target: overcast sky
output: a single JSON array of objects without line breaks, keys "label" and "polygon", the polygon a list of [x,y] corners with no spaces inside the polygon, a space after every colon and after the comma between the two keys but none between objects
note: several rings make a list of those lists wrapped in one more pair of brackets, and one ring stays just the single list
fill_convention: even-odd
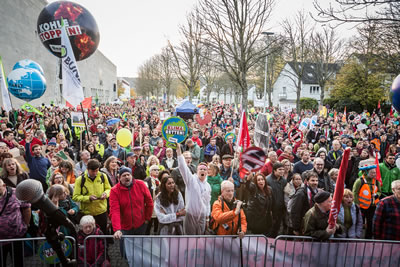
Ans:
[{"label": "overcast sky", "polygon": [[[99,50],[117,66],[117,76],[135,77],[137,73],[137,68],[146,60],[155,54],[160,52],[162,47],[166,46],[167,40],[171,38],[172,42],[179,40],[178,25],[183,24],[185,20],[185,16],[192,8],[198,0],[115,0],[109,1],[101,0],[73,0],[82,5],[90,11],[96,20],[100,31],[100,43]],[[279,32],[279,23],[285,18],[293,17],[297,11],[303,9],[307,12],[315,12],[312,4],[313,0],[276,0],[276,5],[270,21],[266,26],[266,30]],[[349,36],[349,31],[342,27],[342,35]],[[322,3],[327,4],[332,0],[319,0]],[[54,0],[50,0],[47,2],[54,2]]]}]

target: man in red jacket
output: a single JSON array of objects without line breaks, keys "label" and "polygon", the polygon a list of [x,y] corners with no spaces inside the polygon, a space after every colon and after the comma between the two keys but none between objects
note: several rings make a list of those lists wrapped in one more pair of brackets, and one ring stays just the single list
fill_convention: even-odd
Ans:
[{"label": "man in red jacket", "polygon": [[120,182],[113,187],[110,192],[109,202],[110,204],[110,216],[114,232],[114,238],[119,239],[124,235],[143,235],[151,218],[153,209],[153,201],[149,191],[144,182],[140,180],[133,179],[133,177],[130,169],[126,167],[122,167],[119,172],[120,178]]}]

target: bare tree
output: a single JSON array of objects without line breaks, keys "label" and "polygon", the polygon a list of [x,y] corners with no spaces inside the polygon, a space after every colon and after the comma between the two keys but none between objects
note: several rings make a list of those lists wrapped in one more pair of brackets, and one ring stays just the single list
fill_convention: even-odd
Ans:
[{"label": "bare tree", "polygon": [[335,78],[336,73],[339,69],[338,60],[342,59],[344,54],[344,49],[345,45],[343,41],[336,35],[335,29],[327,27],[323,27],[322,31],[316,32],[315,31],[311,38],[312,51],[310,55],[311,60],[314,66],[314,70],[316,75],[316,78],[320,87],[320,102],[322,105],[325,95],[326,86],[328,82]]},{"label": "bare tree", "polygon": [[161,86],[160,80],[159,63],[156,56],[154,56],[147,60],[140,66],[138,70],[137,89],[138,94],[145,96],[149,98],[152,96],[158,97]]},{"label": "bare tree", "polygon": [[222,73],[220,69],[219,68],[219,64],[216,63],[218,56],[218,54],[213,51],[210,46],[205,46],[204,55],[204,62],[202,71],[202,76],[201,76],[204,82],[206,97],[206,102],[209,102],[209,99],[212,92],[216,90],[216,81]]},{"label": "bare tree", "polygon": [[247,108],[247,99],[248,89],[247,74],[250,68],[265,55],[266,47],[255,50],[255,45],[263,31],[265,25],[271,14],[275,0],[200,0],[198,9],[200,14],[201,24],[207,37],[207,45],[211,46],[219,55],[221,60],[219,64],[229,76],[231,80],[237,84],[241,90],[242,98],[242,105]]},{"label": "bare tree", "polygon": [[173,78],[173,73],[172,69],[173,61],[172,63],[173,58],[171,49],[168,46],[163,48],[161,54],[159,55],[160,77],[160,82],[165,91],[167,98],[167,104],[169,104],[170,97]]},{"label": "bare tree", "polygon": [[293,21],[287,19],[283,21],[282,26],[284,32],[286,56],[287,61],[289,62],[290,68],[285,68],[282,74],[289,78],[293,83],[296,90],[296,109],[299,114],[300,112],[300,101],[302,86],[302,81],[305,75],[305,67],[310,59],[311,43],[312,27],[308,26],[307,16],[303,11],[299,11]]},{"label": "bare tree", "polygon": [[318,18],[314,18],[318,21],[323,22],[338,22],[339,24],[349,22],[363,23],[368,21],[370,22],[374,21],[380,23],[400,23],[400,2],[397,0],[334,0],[334,4],[330,3],[327,7],[322,7],[318,0],[314,0],[313,4],[318,13]]},{"label": "bare tree", "polygon": [[[259,62],[254,65],[250,71],[251,75],[250,74],[251,80],[256,87],[256,93],[258,98],[264,98],[265,74],[267,79],[266,84],[266,91],[268,98],[268,105],[273,106],[272,102],[272,98],[273,86],[277,79],[284,65],[283,52],[284,52],[283,45],[284,44],[283,40],[280,36],[276,35],[275,37],[269,37],[270,39],[273,38],[267,52],[267,56],[261,59]],[[268,57],[267,66],[267,73],[266,73],[265,64],[266,57]],[[266,44],[260,44],[265,45]]]},{"label": "bare tree", "polygon": [[199,80],[202,66],[203,66],[204,60],[203,54],[204,46],[202,42],[202,30],[200,24],[199,13],[193,12],[187,16],[187,24],[180,27],[180,32],[183,38],[179,45],[174,46],[168,41],[168,45],[172,53],[174,70],[179,80],[185,85],[189,92],[189,100],[192,100],[195,88]]}]

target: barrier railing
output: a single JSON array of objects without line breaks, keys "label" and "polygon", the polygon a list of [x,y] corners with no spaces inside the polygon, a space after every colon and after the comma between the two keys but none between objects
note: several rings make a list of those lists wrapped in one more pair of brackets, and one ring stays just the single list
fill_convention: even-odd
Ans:
[{"label": "barrier railing", "polygon": [[[46,237],[39,237],[35,238],[1,239],[0,242],[0,266],[3,267],[10,266],[15,267],[28,266],[59,266],[55,252],[51,248],[51,247],[46,241]],[[74,238],[67,236],[66,239],[67,241],[63,243],[63,248],[65,253],[73,258],[77,257],[75,253],[76,242]]]},{"label": "barrier railing", "polygon": [[[126,259],[130,266],[140,267],[151,266],[240,266],[242,256],[243,266],[267,266],[268,245],[268,241],[266,237],[253,235],[246,236],[241,240],[236,236],[216,236],[124,236],[122,240],[123,246],[121,256]],[[95,259],[105,260],[100,254],[107,255],[107,239],[112,236],[103,235],[101,236],[89,236],[84,239],[84,247],[89,248],[96,248],[93,254],[89,256],[90,252],[84,251],[84,260],[85,266],[93,264]],[[104,252],[97,250],[103,246],[98,244],[103,242]],[[112,261],[110,266],[115,266],[118,264]]]},{"label": "barrier railing", "polygon": [[343,238],[332,238],[325,242],[318,241],[310,237],[298,236],[279,236],[274,240],[273,266],[279,267],[294,266],[344,266],[348,267],[365,266],[383,267],[388,266],[400,266],[400,242],[396,241],[355,239]]},{"label": "barrier railing", "polygon": [[[77,258],[80,265],[93,266],[94,261],[100,266],[106,260],[110,261],[111,266],[150,266],[240,266],[243,260],[243,266],[274,266],[278,267],[295,266],[331,266],[364,266],[385,267],[400,266],[400,242],[396,241],[332,238],[325,242],[318,241],[310,237],[298,236],[279,236],[274,240],[263,236],[247,235],[241,240],[236,236],[124,236],[118,252],[118,240],[115,245],[110,245],[111,235],[103,235],[101,236],[89,236],[85,238],[83,246],[79,248],[79,255],[75,255],[76,241],[71,237],[66,238],[71,241],[69,248],[66,244],[64,250],[70,249],[71,257]],[[0,240],[0,266],[56,266],[54,260],[54,253],[46,243],[44,237],[37,238],[27,238]],[[25,243],[31,244],[30,249]]]}]

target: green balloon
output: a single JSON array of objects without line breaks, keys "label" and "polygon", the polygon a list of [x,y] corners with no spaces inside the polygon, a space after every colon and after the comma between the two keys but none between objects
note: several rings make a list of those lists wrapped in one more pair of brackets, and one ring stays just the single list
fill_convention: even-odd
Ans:
[{"label": "green balloon", "polygon": [[367,120],[366,123],[367,126],[370,125],[371,121],[370,123],[370,120]]},{"label": "green balloon", "polygon": [[396,113],[398,112],[394,113],[394,117],[397,118],[398,117],[398,113]]}]

